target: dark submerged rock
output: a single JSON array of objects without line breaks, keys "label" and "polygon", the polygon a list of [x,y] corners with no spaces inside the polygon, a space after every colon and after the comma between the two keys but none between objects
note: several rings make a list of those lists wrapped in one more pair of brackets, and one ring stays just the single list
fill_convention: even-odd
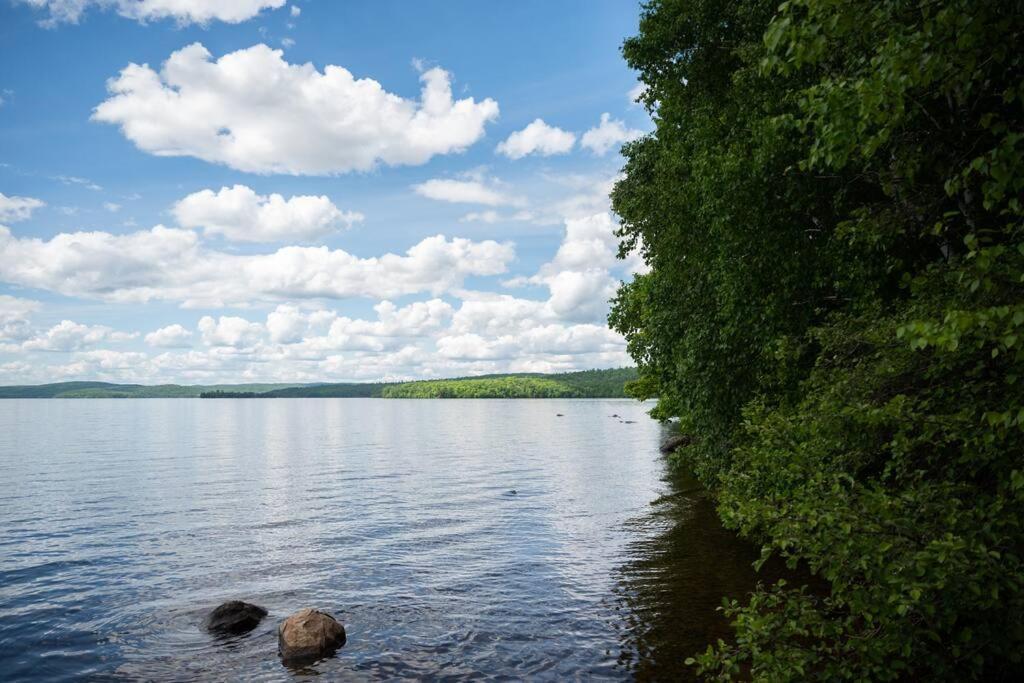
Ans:
[{"label": "dark submerged rock", "polygon": [[556,413],[556,416],[561,417],[565,416],[564,415],[560,413]]},{"label": "dark submerged rock", "polygon": [[689,445],[692,441],[692,437],[688,435],[675,435],[666,440],[660,447],[660,451],[663,453],[670,453],[682,446]]},{"label": "dark submerged rock", "polygon": [[346,635],[344,627],[329,614],[315,609],[306,608],[296,612],[281,622],[278,630],[279,640],[279,653],[285,666],[301,666],[332,655],[346,643]]},{"label": "dark submerged rock", "polygon": [[228,601],[215,608],[207,618],[206,627],[208,631],[219,634],[232,635],[238,635],[246,633],[255,628],[268,613],[266,609],[256,605],[240,601]]}]

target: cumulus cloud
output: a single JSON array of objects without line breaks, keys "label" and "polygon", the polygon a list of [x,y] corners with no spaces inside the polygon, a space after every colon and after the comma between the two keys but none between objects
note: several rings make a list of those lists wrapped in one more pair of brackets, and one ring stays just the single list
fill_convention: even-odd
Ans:
[{"label": "cumulus cloud", "polygon": [[547,124],[541,119],[537,118],[524,129],[514,132],[496,147],[496,152],[504,155],[511,159],[519,159],[531,154],[538,154],[542,156],[548,156],[568,153],[572,148],[576,140],[575,134]]},{"label": "cumulus cloud", "polygon": [[283,52],[261,44],[227,54],[215,60],[204,46],[196,42],[171,54],[159,72],[146,65],[130,64],[107,83],[111,96],[94,109],[93,120],[119,125],[124,135],[142,150],[161,156],[191,156],[246,172],[306,175],[368,171],[378,165],[420,165],[439,154],[461,152],[483,137],[485,125],[498,117],[499,107],[492,98],[478,102],[471,98],[453,100],[450,73],[435,67],[419,75],[423,85],[419,100],[410,100],[385,91],[381,84],[369,78],[357,79],[344,67],[328,64],[322,73],[311,64],[290,64],[283,59]]},{"label": "cumulus cloud", "polygon": [[413,191],[420,195],[431,199],[453,203],[464,203],[491,206],[514,205],[521,204],[522,200],[504,193],[493,180],[486,184],[482,178],[474,178],[465,180],[449,179],[433,179],[413,186]]},{"label": "cumulus cloud", "polygon": [[238,348],[252,346],[260,341],[264,333],[264,328],[261,324],[252,322],[240,317],[230,316],[221,316],[216,319],[210,316],[205,316],[198,322],[198,328],[202,336],[203,343],[209,346],[228,346]]},{"label": "cumulus cloud", "polygon": [[[73,354],[70,362],[46,362],[55,356],[36,357],[31,364],[15,360],[0,364],[0,377],[6,382],[53,381],[57,379],[99,379],[153,383],[170,382],[207,383],[249,381],[373,381],[468,375],[495,372],[557,371],[628,364],[624,339],[601,325],[560,321],[547,302],[469,291],[458,308],[439,298],[399,306],[389,301],[379,302],[373,318],[351,318],[326,309],[310,309],[292,304],[281,304],[268,315],[265,323],[236,316],[204,317],[198,324],[202,347],[151,353],[128,352],[69,342],[61,347]],[[172,336],[184,337],[189,331],[178,325],[179,329]]]},{"label": "cumulus cloud", "polygon": [[648,86],[644,83],[639,83],[629,90],[627,94],[627,98],[633,106],[637,106],[641,97],[646,93]]},{"label": "cumulus cloud", "polygon": [[61,23],[77,23],[90,7],[105,9],[112,8],[120,15],[143,23],[152,20],[172,19],[181,24],[207,24],[214,20],[229,23],[239,23],[255,17],[264,9],[277,9],[285,4],[285,0],[74,0],[19,0],[39,10],[46,10],[49,16],[40,23],[45,26],[51,27]]},{"label": "cumulus cloud", "polygon": [[281,305],[268,315],[266,326],[271,342],[291,346],[282,352],[290,358],[322,358],[327,352],[345,350],[382,351],[399,347],[406,339],[426,336],[441,329],[451,317],[453,310],[450,304],[437,298],[426,301],[415,302],[400,308],[386,299],[373,307],[377,315],[377,320],[354,319],[325,310],[304,311],[292,305]]},{"label": "cumulus cloud", "polygon": [[447,358],[470,360],[508,360],[539,355],[562,356],[577,354],[589,354],[621,351],[622,339],[606,327],[595,325],[570,325],[552,324],[532,328],[520,335],[507,335],[488,339],[476,333],[445,337],[438,340],[437,346],[439,354]]},{"label": "cumulus cloud", "polygon": [[31,325],[31,315],[40,308],[39,302],[7,295],[0,295],[0,344],[14,342],[19,343],[29,338],[32,334]]},{"label": "cumulus cloud", "polygon": [[303,339],[309,326],[309,320],[298,307],[288,305],[280,305],[268,315],[266,325],[271,341],[278,343],[296,343]]},{"label": "cumulus cloud", "polygon": [[439,329],[449,320],[453,312],[452,306],[443,300],[435,298],[427,301],[415,302],[401,308],[386,299],[373,307],[379,318],[375,321],[354,320],[347,318],[339,318],[331,324],[331,333],[356,334],[369,336],[402,338],[422,336]]},{"label": "cumulus cloud", "polygon": [[65,351],[79,350],[106,341],[119,342],[131,339],[138,335],[131,333],[119,332],[105,326],[92,326],[81,324],[68,320],[63,320],[45,332],[24,342],[21,347],[26,350]]},{"label": "cumulus cloud", "polygon": [[286,200],[281,194],[260,195],[247,186],[237,184],[230,188],[224,186],[217,192],[207,189],[190,194],[175,204],[172,211],[181,227],[202,228],[209,234],[220,234],[230,240],[256,242],[266,242],[293,239],[308,241],[348,227],[365,219],[361,213],[341,210],[326,196],[294,196]]},{"label": "cumulus cloud", "polygon": [[622,120],[612,119],[608,113],[602,113],[599,125],[586,131],[581,138],[580,145],[592,151],[595,155],[602,156],[612,149],[618,147],[627,142],[637,139],[643,135],[643,131],[627,128]]},{"label": "cumulus cloud", "polygon": [[554,257],[540,267],[535,276],[514,278],[505,282],[506,286],[541,285],[547,287],[550,295],[546,305],[556,319],[584,322],[604,321],[608,310],[608,302],[615,293],[620,279],[612,275],[612,270],[621,270],[627,276],[647,269],[641,257],[634,251],[626,261],[617,260],[618,239],[615,235],[617,224],[608,210],[590,215],[566,219],[564,237]]},{"label": "cumulus cloud", "polygon": [[173,324],[158,329],[146,335],[144,339],[147,344],[154,347],[173,348],[187,347],[191,345],[192,332],[179,324]]},{"label": "cumulus cloud", "polygon": [[158,226],[150,230],[120,235],[97,231],[59,234],[48,240],[14,237],[7,228],[0,226],[0,281],[81,297],[116,302],[176,301],[188,306],[250,305],[256,302],[303,298],[331,298],[368,297],[382,299],[423,292],[437,295],[461,286],[465,277],[503,274],[515,255],[512,244],[436,236],[425,238],[401,255],[388,253],[378,257],[360,258],[338,248],[289,246],[264,254],[235,254],[202,247],[194,231]]},{"label": "cumulus cloud", "polygon": [[36,198],[15,196],[7,196],[0,192],[0,221],[7,222],[15,222],[29,219],[33,211],[44,206],[44,202]]}]

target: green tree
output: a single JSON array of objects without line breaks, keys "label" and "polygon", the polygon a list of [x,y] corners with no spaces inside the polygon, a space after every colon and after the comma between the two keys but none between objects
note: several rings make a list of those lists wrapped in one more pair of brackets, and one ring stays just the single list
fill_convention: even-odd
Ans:
[{"label": "green tree", "polygon": [[648,87],[644,98],[657,126],[653,134],[627,146],[625,176],[612,193],[621,221],[622,252],[640,248],[652,270],[620,289],[609,321],[626,336],[641,374],[634,393],[661,396],[657,416],[678,418],[700,438],[682,454],[719,497],[722,518],[773,552],[806,563],[832,586],[824,598],[787,585],[759,590],[748,603],[729,602],[737,637],[698,657],[703,672],[724,677],[748,672],[764,680],[1012,677],[1024,639],[1021,551],[1024,544],[1024,406],[1021,394],[1024,258],[1021,199],[1024,186],[1022,127],[1024,2],[1010,1],[792,0],[788,2],[663,0],[645,5],[638,35],[626,42],[623,54]]}]

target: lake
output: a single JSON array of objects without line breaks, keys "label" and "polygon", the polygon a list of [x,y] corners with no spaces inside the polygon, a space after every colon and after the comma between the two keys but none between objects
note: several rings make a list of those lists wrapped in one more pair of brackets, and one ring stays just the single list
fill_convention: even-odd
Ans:
[{"label": "lake", "polygon": [[[715,609],[723,595],[741,595],[756,582],[750,564],[758,553],[722,529],[704,492],[684,474],[670,476],[658,448],[664,429],[645,415],[650,406],[626,400],[145,399],[147,400],[0,400],[0,670],[6,680],[284,680],[320,674],[329,679],[676,679],[693,675],[681,660],[728,631]],[[284,668],[276,654],[276,626],[288,614],[308,605],[330,612],[346,626],[349,643],[334,657],[298,671]],[[230,598],[264,605],[271,614],[251,634],[226,640],[213,638],[201,628],[208,610]]]}]

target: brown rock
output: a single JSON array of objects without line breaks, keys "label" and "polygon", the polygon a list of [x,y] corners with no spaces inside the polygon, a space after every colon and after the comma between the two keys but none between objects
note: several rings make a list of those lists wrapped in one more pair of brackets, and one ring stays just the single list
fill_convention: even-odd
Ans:
[{"label": "brown rock", "polygon": [[303,665],[332,655],[347,641],[344,627],[328,613],[305,607],[287,618],[279,625],[279,654],[286,665]]}]

